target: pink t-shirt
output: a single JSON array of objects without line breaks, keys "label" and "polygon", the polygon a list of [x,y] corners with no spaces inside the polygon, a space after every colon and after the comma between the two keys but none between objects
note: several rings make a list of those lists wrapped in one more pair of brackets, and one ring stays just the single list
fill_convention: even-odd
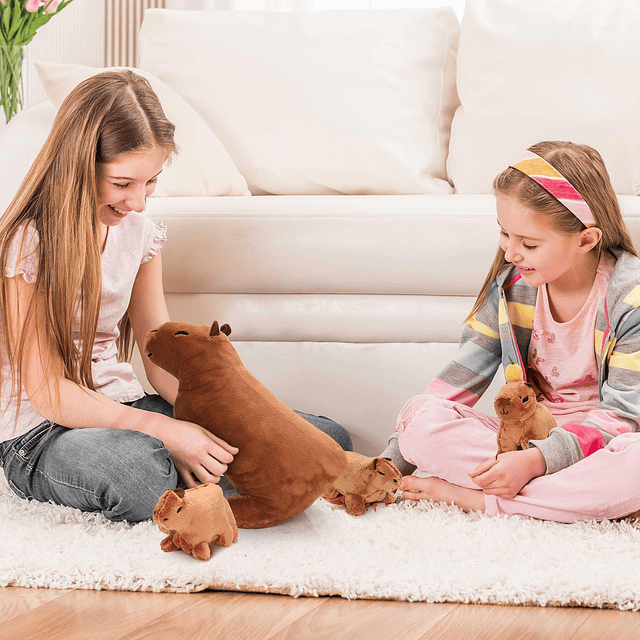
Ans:
[{"label": "pink t-shirt", "polygon": [[542,396],[539,400],[552,412],[559,424],[579,423],[599,401],[598,374],[594,343],[594,330],[598,306],[605,296],[615,262],[614,258],[606,254],[600,262],[590,294],[578,314],[568,322],[557,322],[551,314],[546,284],[539,287],[534,315],[533,328],[528,357],[528,364],[533,380],[541,388]]},{"label": "pink t-shirt", "polygon": [[[129,402],[140,398],[145,394],[129,363],[118,361],[116,340],[119,336],[118,323],[128,308],[134,282],[140,266],[159,253],[166,240],[165,226],[159,222],[155,223],[141,214],[131,213],[118,225],[110,227],[102,256],[102,296],[95,341],[92,353],[92,372],[96,390],[119,402]],[[46,420],[33,409],[23,387],[17,426],[15,422],[17,400],[9,399],[11,388],[11,371],[4,361],[2,367],[3,382],[0,415],[0,442],[21,435]],[[38,234],[34,227],[30,226],[21,252],[21,233],[17,236],[10,248],[5,275],[11,277],[21,274],[28,283],[35,282],[38,268],[37,253]],[[79,318],[75,317],[72,328],[74,339],[79,347],[78,331]]]}]

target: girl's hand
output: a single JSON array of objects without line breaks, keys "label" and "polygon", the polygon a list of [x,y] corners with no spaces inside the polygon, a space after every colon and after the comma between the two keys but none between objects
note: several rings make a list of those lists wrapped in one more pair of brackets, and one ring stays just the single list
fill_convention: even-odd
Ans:
[{"label": "girl's hand", "polygon": [[484,493],[510,499],[515,497],[530,480],[544,474],[546,470],[546,464],[541,452],[536,446],[526,450],[507,452],[490,459],[481,464],[469,474],[475,484],[482,489]]},{"label": "girl's hand", "polygon": [[233,456],[238,453],[238,449],[225,442],[198,425],[190,422],[171,419],[171,424],[163,426],[160,438],[169,452],[177,470],[184,480],[188,488],[194,487],[201,483],[217,483],[226,471],[228,466],[233,460]]}]

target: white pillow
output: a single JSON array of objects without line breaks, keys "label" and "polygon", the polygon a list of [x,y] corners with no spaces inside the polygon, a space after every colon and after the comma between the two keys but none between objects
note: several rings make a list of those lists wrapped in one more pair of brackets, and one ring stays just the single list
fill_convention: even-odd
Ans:
[{"label": "white pillow", "polygon": [[[206,124],[182,97],[153,75],[138,69],[131,69],[147,79],[157,95],[168,118],[176,126],[175,139],[180,151],[160,176],[159,185],[168,196],[237,196],[250,195],[246,182],[239,172],[222,144]],[[36,62],[35,64],[41,81],[49,98],[58,107],[75,86],[89,77],[109,69],[96,68],[78,65]]]},{"label": "white pillow", "polygon": [[522,149],[542,140],[569,140],[595,147],[604,157],[617,194],[633,194],[632,165],[634,133],[640,121],[640,11],[625,0],[582,0],[578,2],[560,2],[556,0],[467,0],[462,22],[458,62],[458,90],[461,103],[453,121],[448,166],[449,175],[458,193],[490,193],[494,176],[506,167]]},{"label": "white pillow", "polygon": [[15,196],[28,171],[47,138],[57,110],[48,99],[18,112],[4,128],[0,137],[0,217],[6,209]]},{"label": "white pillow", "polygon": [[140,34],[140,67],[156,75],[186,99],[220,138],[254,194],[392,194],[451,193],[445,170],[450,122],[458,102],[455,90],[455,54],[460,24],[451,8],[434,9],[294,12],[147,10]]}]

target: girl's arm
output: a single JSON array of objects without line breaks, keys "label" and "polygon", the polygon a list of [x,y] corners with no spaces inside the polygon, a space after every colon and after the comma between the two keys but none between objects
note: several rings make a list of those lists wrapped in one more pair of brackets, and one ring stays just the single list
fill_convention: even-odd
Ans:
[{"label": "girl's arm", "polygon": [[495,280],[488,293],[487,302],[464,324],[457,352],[452,360],[429,384],[423,393],[436,395],[445,399],[473,407],[490,385],[502,361],[502,348],[499,329],[500,288]]},{"label": "girl's arm", "polygon": [[177,394],[178,382],[176,378],[150,361],[144,354],[144,340],[147,332],[170,320],[165,300],[163,288],[161,253],[157,255],[140,266],[133,288],[128,311],[136,343],[138,347],[148,381],[156,391],[168,402],[173,405]]},{"label": "girl's arm", "polygon": [[68,428],[81,428],[94,427],[137,430],[157,438],[167,447],[176,466],[188,486],[196,486],[194,476],[201,482],[217,482],[238,450],[194,424],[175,420],[161,414],[144,411],[122,404],[65,378],[63,364],[55,346],[48,343],[45,334],[37,328],[44,326],[45,318],[41,311],[43,305],[37,305],[35,312],[27,313],[36,293],[35,285],[27,283],[22,276],[6,278],[10,334],[10,339],[15,348],[19,336],[24,334],[25,353],[21,372],[23,386],[34,410],[45,419]]}]

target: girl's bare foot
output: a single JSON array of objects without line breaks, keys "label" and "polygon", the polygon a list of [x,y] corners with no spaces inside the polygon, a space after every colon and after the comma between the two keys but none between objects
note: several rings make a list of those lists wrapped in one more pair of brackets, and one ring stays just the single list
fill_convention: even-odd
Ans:
[{"label": "girl's bare foot", "polygon": [[401,487],[403,499],[413,501],[427,499],[437,502],[452,503],[466,511],[485,511],[485,503],[483,491],[454,485],[440,478],[430,477],[404,476]]}]

